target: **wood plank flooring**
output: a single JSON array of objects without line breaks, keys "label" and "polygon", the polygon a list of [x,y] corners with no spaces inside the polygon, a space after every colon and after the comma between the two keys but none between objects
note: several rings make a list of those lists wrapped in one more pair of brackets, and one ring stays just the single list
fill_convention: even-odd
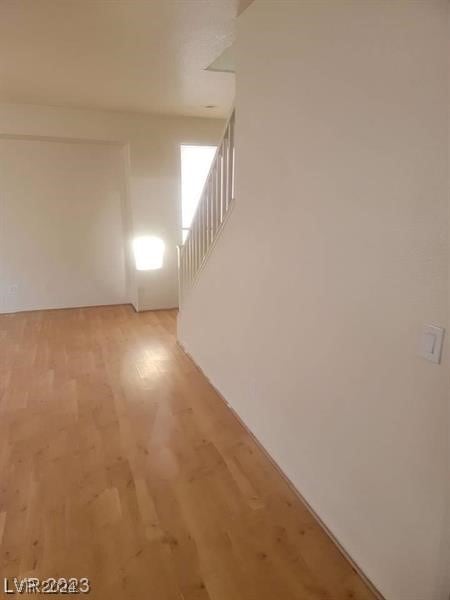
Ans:
[{"label": "wood plank flooring", "polygon": [[176,311],[135,313],[129,305],[54,311],[42,311],[0,316],[0,590],[5,577],[89,577],[92,590],[88,598],[107,600],[367,600],[375,598],[197,368],[176,344]]}]

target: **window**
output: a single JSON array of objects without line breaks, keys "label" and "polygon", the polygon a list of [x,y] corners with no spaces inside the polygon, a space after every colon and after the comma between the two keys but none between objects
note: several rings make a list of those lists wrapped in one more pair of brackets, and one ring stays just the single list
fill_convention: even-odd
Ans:
[{"label": "window", "polygon": [[181,145],[181,168],[182,190],[182,241],[184,242],[188,234],[201,194],[216,151],[216,146],[199,146]]},{"label": "window", "polygon": [[140,271],[160,269],[163,265],[164,247],[164,242],[159,238],[151,236],[142,236],[134,239],[133,244],[133,248],[135,260],[136,270]]}]

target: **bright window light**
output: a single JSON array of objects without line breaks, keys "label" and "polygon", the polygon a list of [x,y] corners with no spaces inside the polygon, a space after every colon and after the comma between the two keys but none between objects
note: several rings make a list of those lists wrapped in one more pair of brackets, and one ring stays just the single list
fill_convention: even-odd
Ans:
[{"label": "bright window light", "polygon": [[181,165],[182,187],[182,224],[183,242],[185,241],[190,227],[208,174],[216,151],[216,146],[201,146],[181,145]]},{"label": "bright window light", "polygon": [[133,243],[133,247],[136,269],[140,271],[160,269],[163,265],[164,247],[164,242],[160,238],[151,236],[142,236],[134,239]]}]

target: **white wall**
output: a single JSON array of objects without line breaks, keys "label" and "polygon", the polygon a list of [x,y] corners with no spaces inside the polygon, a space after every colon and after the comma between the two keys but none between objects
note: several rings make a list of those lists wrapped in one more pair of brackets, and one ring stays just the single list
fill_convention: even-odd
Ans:
[{"label": "white wall", "polygon": [[23,139],[0,139],[0,312],[91,305],[115,304],[127,302],[124,254],[124,237],[122,213],[122,154],[119,146],[81,143],[62,143]]},{"label": "white wall", "polygon": [[[28,105],[0,104],[0,137],[11,136],[28,136],[32,138],[61,140],[117,143],[121,146],[125,166],[126,184],[124,192],[127,204],[123,209],[126,221],[123,226],[129,234],[126,243],[127,266],[129,265],[129,282],[127,295],[139,310],[176,307],[178,303],[177,290],[177,266],[176,245],[181,241],[181,189],[180,144],[216,144],[221,134],[224,124],[221,120],[194,118],[177,118],[92,110],[84,110]],[[132,236],[144,234],[159,236],[165,241],[166,249],[163,268],[157,271],[135,272],[130,257],[130,245]]]},{"label": "white wall", "polygon": [[181,342],[280,465],[346,549],[388,600],[447,600],[450,591],[445,583],[450,563],[445,515],[448,502],[449,453],[448,442],[448,351],[439,367],[417,356],[417,339],[425,322],[448,326],[447,1],[435,0],[425,2],[366,0],[283,1],[256,0],[240,18],[237,48],[237,100],[236,105],[237,203],[215,250],[182,309],[178,323]]}]

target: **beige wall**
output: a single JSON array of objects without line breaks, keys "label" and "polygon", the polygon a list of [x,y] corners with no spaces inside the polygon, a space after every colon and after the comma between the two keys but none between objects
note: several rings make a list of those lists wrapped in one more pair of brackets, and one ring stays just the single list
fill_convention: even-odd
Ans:
[{"label": "beige wall", "polygon": [[[129,287],[127,295],[139,310],[177,307],[177,267],[176,246],[180,240],[180,204],[181,200],[180,163],[180,144],[215,144],[219,138],[224,124],[221,120],[192,118],[174,118],[103,111],[71,109],[28,105],[0,104],[0,138],[6,136],[28,136],[34,138],[47,138],[118,143],[122,148],[125,166],[126,188],[124,193],[126,202],[123,212],[127,221],[124,226],[129,235],[126,244],[127,264],[129,268]],[[133,236],[142,234],[157,235],[164,240],[166,247],[164,266],[159,271],[135,272],[130,256],[130,243]]]},{"label": "beige wall", "polygon": [[123,171],[121,148],[116,145],[48,142],[25,139],[0,139],[0,312],[122,303],[128,301],[126,286],[122,208]]},{"label": "beige wall", "polygon": [[183,344],[288,475],[353,558],[389,600],[448,600],[448,529],[444,528],[449,476],[448,419],[448,350],[439,366],[417,356],[417,341],[424,323],[448,326],[447,1],[435,0],[427,2],[364,0],[282,2],[256,0],[240,18],[237,48],[237,101],[236,105],[237,203],[213,254],[186,301],[179,319],[179,336]]}]

